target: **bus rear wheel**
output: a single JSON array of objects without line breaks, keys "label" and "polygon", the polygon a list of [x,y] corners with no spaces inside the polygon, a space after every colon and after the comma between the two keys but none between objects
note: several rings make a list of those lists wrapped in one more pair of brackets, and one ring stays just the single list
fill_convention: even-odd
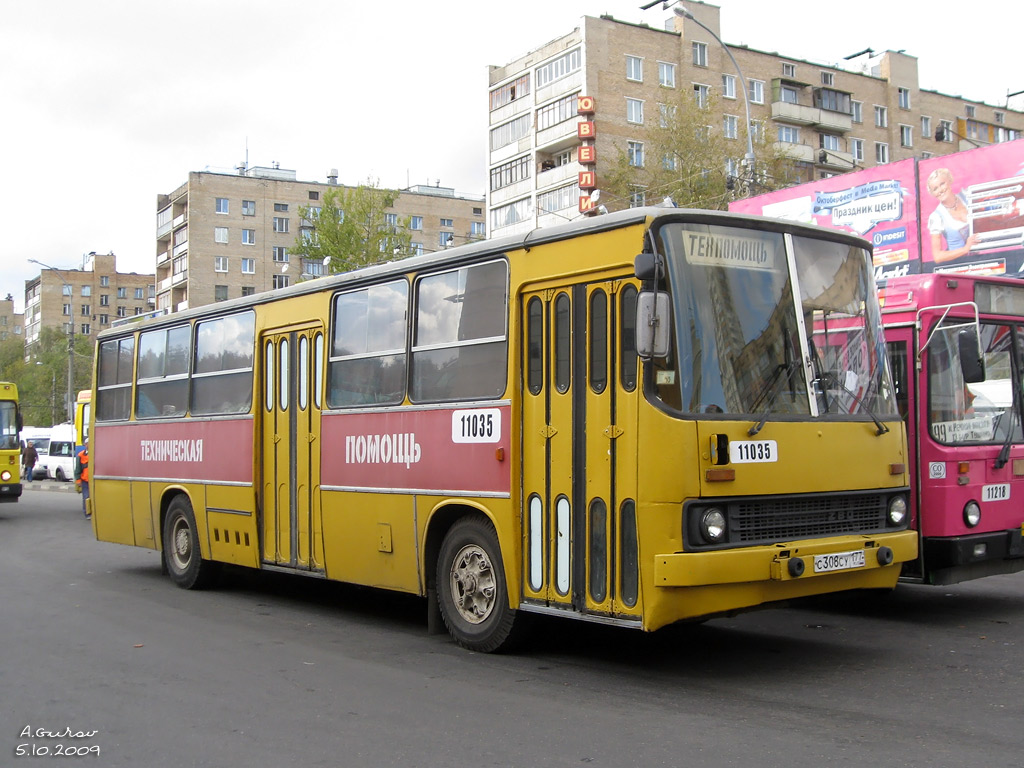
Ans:
[{"label": "bus rear wheel", "polygon": [[510,646],[518,612],[510,608],[508,591],[497,537],[492,522],[481,516],[475,515],[458,520],[445,535],[438,558],[436,581],[441,616],[450,634],[459,645],[474,651],[491,652]]},{"label": "bus rear wheel", "polygon": [[194,514],[189,500],[183,495],[178,495],[171,502],[168,508],[163,527],[163,559],[169,576],[174,583],[183,589],[200,589],[210,585],[215,579],[217,572],[217,563],[202,560]]}]

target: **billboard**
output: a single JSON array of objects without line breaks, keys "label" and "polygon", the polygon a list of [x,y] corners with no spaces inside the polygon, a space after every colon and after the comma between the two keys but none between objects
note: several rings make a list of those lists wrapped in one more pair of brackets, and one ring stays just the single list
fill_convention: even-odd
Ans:
[{"label": "billboard", "polygon": [[977,274],[1002,274],[1024,277],[1024,141],[1019,140],[923,160],[911,159],[832,177],[729,203],[732,211],[770,216],[831,227],[862,236],[873,243],[875,276],[878,281],[901,275],[923,272],[967,272]]}]

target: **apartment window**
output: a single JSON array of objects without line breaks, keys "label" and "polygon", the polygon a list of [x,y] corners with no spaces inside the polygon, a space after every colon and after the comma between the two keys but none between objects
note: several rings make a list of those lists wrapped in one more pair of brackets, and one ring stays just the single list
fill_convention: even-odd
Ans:
[{"label": "apartment window", "polygon": [[99,298],[100,298],[100,306],[109,306],[109,294],[101,294]]},{"label": "apartment window", "polygon": [[827,110],[844,114],[851,115],[851,100],[849,94],[826,88],[819,88],[814,93],[814,106]]},{"label": "apartment window", "polygon": [[876,164],[885,164],[889,162],[889,148],[887,143],[879,142],[875,142],[875,148]]},{"label": "apartment window", "polygon": [[116,313],[118,317],[126,317],[127,315],[126,307],[122,305],[116,308]]},{"label": "apartment window", "polygon": [[935,132],[937,137],[941,131],[942,136],[941,140],[949,143],[953,143],[952,122],[947,120],[939,120],[939,130]]},{"label": "apartment window", "polygon": [[133,311],[136,316],[143,314],[144,310],[142,307],[135,307]]},{"label": "apartment window", "polygon": [[215,243],[220,243],[227,244],[229,241],[228,233],[229,231],[227,227],[215,227],[214,237]]},{"label": "apartment window", "polygon": [[850,148],[853,161],[857,163],[864,163],[864,139],[852,138],[850,140]]},{"label": "apartment window", "polygon": [[796,74],[796,66],[791,63],[782,63],[782,73],[784,77],[791,78],[795,78]]},{"label": "apartment window", "polygon": [[[572,160],[572,149],[566,149],[555,154],[554,158],[555,166],[560,167],[569,164]],[[475,214],[479,216],[479,209],[474,209]]]},{"label": "apartment window", "polygon": [[254,295],[256,289],[252,286],[243,286],[241,289],[241,296],[246,297],[244,296],[249,296]]},{"label": "apartment window", "polygon": [[67,296],[72,296],[72,286],[65,284],[62,288],[62,295]]},{"label": "apartment window", "polygon": [[272,225],[273,227],[273,231],[277,233],[287,233],[289,230],[289,219],[286,217],[273,217]]},{"label": "apartment window", "polygon": [[485,234],[485,226],[484,222],[470,222],[470,235],[474,237],[483,237]]},{"label": "apartment window", "polygon": [[857,101],[851,101],[851,118],[854,123],[863,123],[863,102]]},{"label": "apartment window", "polygon": [[799,102],[797,89],[789,86],[782,86],[780,89],[780,101],[787,103],[798,104]]},{"label": "apartment window", "polygon": [[537,116],[536,127],[538,131],[575,118],[577,114],[578,101],[579,93],[573,93],[537,110]]},{"label": "apartment window", "polygon": [[216,256],[214,260],[214,271],[224,273],[228,272],[228,257],[222,256]]},{"label": "apartment window", "polygon": [[81,288],[81,296],[86,297],[91,296],[91,286],[87,285],[83,285]]},{"label": "apartment window", "polygon": [[725,115],[723,119],[723,134],[725,138],[732,139],[736,139],[738,136],[738,120],[737,116],[731,115]]},{"label": "apartment window", "polygon": [[214,300],[216,302],[220,302],[228,300],[228,285],[215,285]]},{"label": "apartment window", "polygon": [[423,216],[412,216],[410,219],[409,229],[418,231],[423,229]]},{"label": "apartment window", "polygon": [[545,212],[554,212],[579,206],[578,205],[580,191],[577,184],[573,184],[550,191],[542,193],[537,196],[537,206],[540,211]]},{"label": "apartment window", "polygon": [[101,287],[105,287],[109,286],[109,276],[100,276],[100,285]]},{"label": "apartment window", "polygon": [[976,115],[976,109],[974,105],[965,105],[965,116],[969,118],[974,118]]},{"label": "apartment window", "polygon": [[799,144],[799,131],[797,127],[783,125],[778,127],[778,142]]},{"label": "apartment window", "polygon": [[629,205],[631,208],[638,207],[643,207],[646,203],[646,189],[638,186],[633,186],[630,191],[629,198]]},{"label": "apartment window", "polygon": [[241,211],[243,216],[255,216],[256,212],[256,206],[255,201],[249,200],[242,200],[242,207]]},{"label": "apartment window", "polygon": [[144,300],[144,288],[134,288],[134,298],[137,300]]},{"label": "apartment window", "polygon": [[708,66],[707,56],[708,50],[707,43],[694,41],[692,44],[692,48],[693,66],[706,67]]},{"label": "apartment window", "polygon": [[540,88],[566,76],[579,69],[581,65],[581,49],[577,48],[540,67],[536,70],[536,87]]},{"label": "apartment window", "polygon": [[764,104],[764,82],[759,80],[749,80],[749,99],[752,103],[759,104]]},{"label": "apartment window", "polygon": [[875,122],[876,127],[887,127],[887,107],[876,105],[874,106]]},{"label": "apartment window", "polygon": [[644,146],[642,142],[634,141],[627,141],[627,155],[629,165],[635,167],[644,167]]},{"label": "apartment window", "polygon": [[398,225],[398,215],[395,213],[385,213],[384,218],[385,227],[391,232],[396,232]]},{"label": "apartment window", "polygon": [[626,59],[626,76],[627,80],[639,82],[643,82],[643,58],[627,54]]},{"label": "apartment window", "polygon": [[272,249],[272,257],[274,262],[289,262],[289,255],[285,246],[274,246]]},{"label": "apartment window", "polygon": [[272,287],[275,289],[281,288],[288,287],[290,283],[290,279],[288,275],[275,274],[272,278]]},{"label": "apartment window", "polygon": [[667,128],[674,123],[676,115],[676,105],[671,105],[659,104],[659,124],[661,128]]},{"label": "apartment window", "polygon": [[490,131],[490,147],[492,151],[499,149],[512,143],[528,135],[531,128],[531,115],[527,114],[496,127]]},{"label": "apartment window", "polygon": [[116,294],[118,299],[127,299],[127,287],[117,287]]},{"label": "apartment window", "polygon": [[928,151],[922,151],[921,154],[921,159],[930,159],[933,155],[933,153]]},{"label": "apartment window", "polygon": [[675,87],[675,64],[666,62],[658,62],[659,74],[659,84],[664,87],[673,88]]},{"label": "apartment window", "polygon": [[722,76],[722,98],[734,99],[737,98],[736,93],[736,77],[732,75],[724,74]]},{"label": "apartment window", "polygon": [[1005,124],[1005,113],[997,111],[994,114],[994,120],[996,124]]},{"label": "apartment window", "polygon": [[255,274],[255,258],[243,258],[241,261],[241,270],[242,274]]},{"label": "apartment window", "polygon": [[72,305],[66,303],[62,305],[63,308],[62,313],[67,316],[71,315],[72,309]]},{"label": "apartment window", "polygon": [[451,228],[453,227],[453,219],[449,218],[440,218],[440,227],[444,227]]},{"label": "apartment window", "polygon": [[319,191],[308,191],[308,199],[312,201],[319,201],[320,197]]},{"label": "apartment window", "polygon": [[286,203],[274,202],[274,212],[288,212],[290,206]]},{"label": "apartment window", "polygon": [[422,242],[410,242],[410,254],[413,255],[419,256],[423,255],[424,251],[424,247]]},{"label": "apartment window", "polygon": [[693,85],[694,96],[698,107],[703,108],[708,104],[709,86],[698,84]]},{"label": "apartment window", "polygon": [[99,321],[100,325],[109,325],[109,314],[99,314]]},{"label": "apartment window", "polygon": [[840,140],[838,136],[827,134],[819,134],[819,142],[820,148],[834,152],[840,151]]},{"label": "apartment window", "polygon": [[86,336],[90,335],[91,331],[91,326],[87,323],[83,323],[80,327],[80,331],[81,335],[85,335]]},{"label": "apartment window", "polygon": [[932,126],[931,117],[926,116],[922,116],[920,119],[921,131],[922,137],[931,137],[932,133],[931,124]]},{"label": "apartment window", "polygon": [[490,92],[490,109],[495,110],[520,98],[524,97],[530,93],[530,75],[526,74],[511,82],[497,88]]},{"label": "apartment window", "polygon": [[911,97],[910,90],[906,88],[901,87],[897,89],[898,93],[898,104],[901,109],[907,110],[911,109]]},{"label": "apartment window", "polygon": [[830,72],[821,71],[821,84],[825,86],[830,86],[830,87],[834,85],[834,74]]},{"label": "apartment window", "polygon": [[228,198],[221,198],[219,197],[215,199],[215,212],[218,214],[229,214],[229,202]]},{"label": "apartment window", "polygon": [[255,245],[256,241],[256,231],[253,229],[242,229],[242,245]]},{"label": "apartment window", "polygon": [[912,127],[910,126],[900,124],[900,139],[902,147],[913,147]]},{"label": "apartment window", "polygon": [[626,117],[628,123],[642,124],[644,122],[643,113],[643,108],[644,102],[638,99],[628,98],[626,100],[627,104]]}]

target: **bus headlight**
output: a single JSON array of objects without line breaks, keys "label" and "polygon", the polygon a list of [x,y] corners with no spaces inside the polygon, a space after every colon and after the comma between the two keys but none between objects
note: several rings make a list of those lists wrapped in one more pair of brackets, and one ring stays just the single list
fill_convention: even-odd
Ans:
[{"label": "bus headlight", "polygon": [[700,521],[700,532],[703,538],[709,543],[717,544],[725,541],[726,527],[726,521],[724,513],[720,509],[712,507],[703,512]]},{"label": "bus headlight", "polygon": [[981,517],[981,510],[979,504],[975,501],[971,500],[965,505],[963,515],[964,521],[967,526],[972,528],[977,526],[979,524]]},{"label": "bus headlight", "polygon": [[0,479],[4,482],[11,480],[12,476],[11,472],[7,470],[3,470],[5,471],[0,472]]},{"label": "bus headlight", "polygon": [[907,505],[906,498],[900,494],[890,499],[888,507],[888,521],[890,525],[895,527],[901,526],[905,523],[907,516]]}]

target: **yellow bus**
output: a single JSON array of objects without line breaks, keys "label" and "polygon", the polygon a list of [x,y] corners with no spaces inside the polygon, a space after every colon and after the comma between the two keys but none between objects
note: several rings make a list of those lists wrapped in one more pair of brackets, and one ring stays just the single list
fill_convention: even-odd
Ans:
[{"label": "yellow bus", "polygon": [[92,390],[80,390],[77,395],[74,416],[74,428],[75,440],[74,453],[76,454],[88,437],[89,429]]},{"label": "yellow bus", "polygon": [[20,447],[19,436],[22,426],[22,419],[19,408],[18,391],[16,384],[8,382],[0,382],[0,502],[16,502],[22,494]]},{"label": "yellow bus", "polygon": [[[459,644],[478,651],[496,651],[519,634],[523,613],[546,613],[650,630],[779,601],[842,590],[895,587],[902,563],[917,556],[916,533],[907,530],[906,440],[890,382],[868,246],[862,239],[803,225],[716,212],[639,208],[389,263],[109,329],[97,341],[91,456],[93,525],[97,539],[160,550],[171,579],[185,589],[208,585],[222,562],[343,581],[424,596]],[[813,345],[839,319],[843,330],[828,340],[827,367]]]}]

